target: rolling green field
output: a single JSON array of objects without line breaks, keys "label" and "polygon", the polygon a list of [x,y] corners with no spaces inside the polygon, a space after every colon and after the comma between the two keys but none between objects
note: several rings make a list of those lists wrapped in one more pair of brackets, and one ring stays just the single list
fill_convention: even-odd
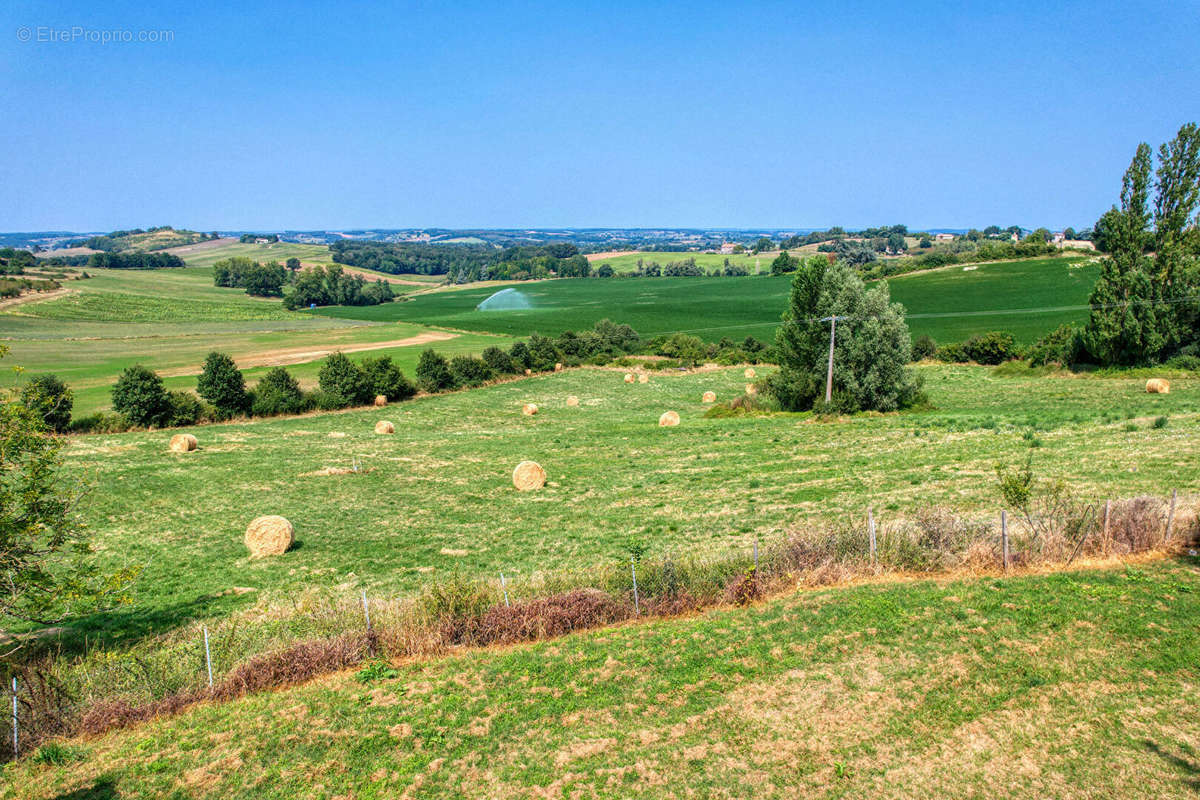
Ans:
[{"label": "rolling green field", "polygon": [[578,797],[584,798],[777,797],[1163,798],[1188,796],[1195,792],[1200,724],[1192,703],[1200,654],[1200,561],[1186,557],[1130,567],[1003,579],[897,582],[789,594],[758,606],[590,632],[530,645],[476,651],[432,661],[399,665],[393,673],[362,682],[346,672],[296,688],[195,708],[181,716],[65,745],[60,766],[27,759],[4,770],[0,795],[7,798]]},{"label": "rolling green field", "polygon": [[[610,265],[616,273],[631,273],[636,271],[638,259],[643,260],[647,265],[656,262],[661,266],[674,262],[684,261],[690,258],[695,259],[697,265],[707,270],[723,267],[727,259],[731,265],[747,269],[752,275],[762,270],[769,270],[771,261],[778,255],[778,251],[756,255],[747,254],[727,255],[708,253],[679,251],[681,252],[640,252],[595,260],[591,262],[593,270],[602,264]],[[799,250],[790,252],[799,254]]]},{"label": "rolling green field", "polygon": [[[1197,445],[1200,382],[1177,379],[1170,395],[1147,395],[1142,380],[1089,378],[999,378],[988,367],[922,367],[935,410],[819,423],[806,414],[707,420],[699,396],[709,388],[725,399],[741,394],[745,380],[738,369],[653,377],[649,384],[624,385],[621,370],[581,369],[368,410],[194,428],[201,449],[185,456],[166,451],[171,431],[75,437],[67,452],[67,469],[93,483],[82,511],[107,565],[144,564],[134,613],[88,620],[82,630],[169,627],[256,601],[316,588],[365,587],[377,596],[412,592],[433,576],[461,569],[465,575],[524,575],[621,559],[628,536],[643,537],[657,554],[740,548],[811,519],[864,514],[868,503],[881,515],[905,515],[930,502],[990,514],[998,505],[993,465],[1020,462],[1033,450],[1038,471],[1095,497],[1200,490],[1191,455]],[[248,561],[241,536],[253,516],[280,513],[293,521],[300,547],[283,558]],[[544,491],[526,494],[511,490],[510,471],[523,458],[541,462],[552,481]],[[349,467],[355,458],[369,471],[353,475],[308,476],[326,467]],[[658,416],[671,408],[683,417],[679,428],[658,428]],[[396,423],[396,436],[377,436],[372,426],[383,418]],[[534,418],[519,413],[526,401],[542,407]],[[253,595],[229,594],[234,586],[255,588]],[[1159,414],[1170,417],[1165,428],[1149,424]],[[579,408],[564,405],[571,394],[580,397]]]},{"label": "rolling green field", "polygon": [[232,257],[246,257],[262,263],[273,261],[284,263],[290,258],[299,258],[303,263],[322,264],[333,263],[328,246],[280,242],[268,244],[242,243],[232,238],[190,246],[171,249],[170,252],[181,257],[189,267],[200,267],[209,268],[218,261]]},{"label": "rolling green field", "polygon": [[[22,305],[0,314],[0,340],[11,348],[4,365],[17,364],[30,373],[55,372],[73,388],[76,416],[110,407],[110,388],[123,368],[139,363],[163,372],[168,389],[195,389],[195,375],[207,353],[215,348],[227,352],[244,364],[284,363],[305,385],[313,385],[323,357],[315,354],[340,348],[351,350],[383,345],[426,334],[454,337],[435,344],[448,355],[476,354],[489,344],[509,345],[510,337],[485,334],[448,334],[410,323],[392,324],[325,318],[285,311],[279,301],[249,297],[240,290],[214,287],[208,266],[164,270],[92,270],[93,278],[65,283],[72,295]],[[374,349],[369,355],[390,355],[411,376],[423,344]],[[0,386],[8,386],[22,379],[8,370],[1,370]],[[254,382],[270,367],[247,368],[247,379]],[[304,363],[293,365],[297,352],[314,354]]]},{"label": "rolling green field", "polygon": [[[643,337],[686,330],[713,342],[727,336],[735,341],[750,335],[770,342],[786,304],[790,278],[782,276],[734,278],[666,278],[551,280],[516,287],[532,302],[532,309],[482,312],[474,308],[497,290],[493,287],[423,295],[406,302],[374,307],[318,309],[314,314],[344,319],[411,322],[523,336],[535,331],[552,336],[566,329],[583,330],[605,317],[632,325]],[[1086,302],[1099,267],[1074,258],[989,263],[965,272],[961,266],[895,278],[888,282],[893,299],[904,304],[913,336],[928,334],[941,342],[961,341],[976,333],[998,329],[1011,331],[1020,343],[1030,343],[1064,322],[1087,320]]]}]

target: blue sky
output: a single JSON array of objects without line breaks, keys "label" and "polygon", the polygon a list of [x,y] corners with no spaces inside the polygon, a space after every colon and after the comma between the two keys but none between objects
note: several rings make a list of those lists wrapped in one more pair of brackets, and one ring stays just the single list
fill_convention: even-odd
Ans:
[{"label": "blue sky", "polygon": [[[1200,112],[1200,3],[855,3],[850,1],[803,3],[480,3],[8,2],[0,10],[0,92],[8,118],[0,131],[0,230],[98,229],[167,224],[204,229],[384,227],[658,226],[815,227],[903,222],[913,227],[1087,226],[1116,199],[1120,177],[1139,140],[1160,143]],[[174,41],[154,43],[38,42],[71,26],[96,30],[170,30]]]}]

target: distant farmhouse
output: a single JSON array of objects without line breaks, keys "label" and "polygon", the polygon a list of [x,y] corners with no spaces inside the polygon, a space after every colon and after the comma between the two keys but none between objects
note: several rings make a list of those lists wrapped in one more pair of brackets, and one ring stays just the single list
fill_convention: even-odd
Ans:
[{"label": "distant farmhouse", "polygon": [[943,242],[947,242],[955,240],[955,235],[950,233],[937,233],[934,237],[936,241]]}]

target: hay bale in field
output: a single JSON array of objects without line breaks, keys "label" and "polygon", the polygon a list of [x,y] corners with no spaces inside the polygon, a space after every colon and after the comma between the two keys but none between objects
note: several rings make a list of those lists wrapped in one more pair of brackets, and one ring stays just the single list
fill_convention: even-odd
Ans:
[{"label": "hay bale in field", "polygon": [[744,372],[744,377],[752,379],[752,378],[756,377],[756,371],[752,368],[746,368]]},{"label": "hay bale in field", "polygon": [[528,403],[523,405],[522,409],[522,413],[527,416],[532,416],[538,413],[539,409],[537,405],[532,403]]},{"label": "hay bale in field", "polygon": [[387,405],[388,401],[385,395],[380,394],[375,396],[374,401],[374,406],[379,407],[383,407]]},{"label": "hay bale in field", "polygon": [[385,420],[379,420],[374,427],[374,432],[377,434],[394,434],[395,430],[395,426],[392,422]]},{"label": "hay bale in field", "polygon": [[580,402],[578,397],[574,396],[569,396],[566,401],[566,405],[569,407],[575,407],[579,406]]},{"label": "hay bale in field", "polygon": [[555,372],[559,372],[563,370],[565,366],[561,363],[556,363],[554,366],[554,370]]},{"label": "hay bale in field", "polygon": [[545,485],[547,476],[545,470],[536,462],[527,460],[519,463],[513,471],[512,479],[515,487],[518,491],[525,491],[538,490]]},{"label": "hay bale in field", "polygon": [[659,423],[659,427],[672,427],[680,424],[680,418],[677,412],[673,411],[667,411],[660,416]]},{"label": "hay bale in field", "polygon": [[259,516],[251,522],[245,533],[244,542],[252,557],[258,557],[284,554],[294,542],[294,530],[292,525],[286,518],[276,515]]},{"label": "hay bale in field", "polygon": [[624,382],[627,384],[631,384],[635,382],[636,378],[632,373],[626,373],[624,377]]},{"label": "hay bale in field", "polygon": [[757,387],[753,384],[749,383],[745,385],[745,394],[748,396],[754,396],[758,394]]},{"label": "hay bale in field", "polygon": [[716,396],[714,392],[710,391],[705,391],[702,397],[702,403],[714,403],[716,400]]},{"label": "hay bale in field", "polygon": [[1169,394],[1170,388],[1169,380],[1158,378],[1152,378],[1147,381],[1146,386],[1146,393],[1152,393]]},{"label": "hay bale in field", "polygon": [[645,384],[649,382],[649,375],[644,373],[643,373],[638,376],[638,380],[640,384]]},{"label": "hay bale in field", "polygon": [[524,370],[524,374],[528,376],[532,375],[532,371],[529,367]]},{"label": "hay bale in field", "polygon": [[169,449],[173,452],[190,452],[195,450],[198,445],[198,441],[196,437],[191,434],[184,433],[173,435],[169,442]]}]

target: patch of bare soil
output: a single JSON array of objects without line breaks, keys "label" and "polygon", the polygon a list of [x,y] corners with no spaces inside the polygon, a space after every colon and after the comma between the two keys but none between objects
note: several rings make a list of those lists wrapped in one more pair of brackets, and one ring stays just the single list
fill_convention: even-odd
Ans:
[{"label": "patch of bare soil", "polygon": [[166,249],[162,252],[175,255],[183,256],[224,246],[237,241],[236,237],[224,237],[217,239],[212,239],[188,245],[183,245]]},{"label": "patch of bare soil", "polygon": [[588,261],[593,262],[628,255],[632,255],[637,253],[640,251],[632,250],[626,251],[616,251],[597,253],[586,254],[585,256]]},{"label": "patch of bare soil", "polygon": [[[459,334],[442,331],[430,331],[403,339],[316,349],[286,348],[267,351],[246,357],[237,358],[236,363],[239,369],[268,366],[282,366],[305,363],[329,356],[336,351],[347,353],[361,352],[398,347],[415,346],[455,339]],[[200,374],[201,370],[199,366],[187,367],[161,371],[160,374],[166,377],[188,376]]]}]

